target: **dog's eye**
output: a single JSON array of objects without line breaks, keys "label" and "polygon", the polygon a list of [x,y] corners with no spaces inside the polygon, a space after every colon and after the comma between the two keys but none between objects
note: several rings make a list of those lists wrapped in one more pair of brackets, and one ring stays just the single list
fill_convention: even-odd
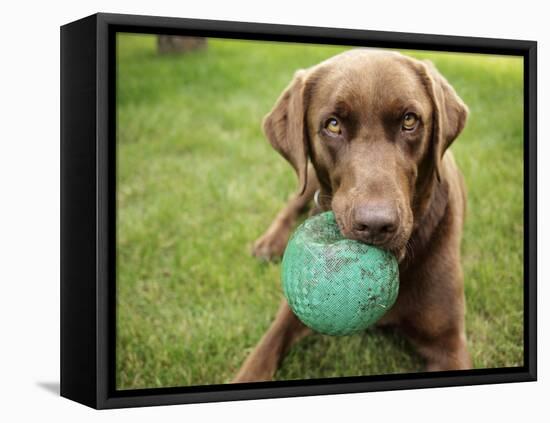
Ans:
[{"label": "dog's eye", "polygon": [[405,130],[410,131],[415,129],[418,123],[418,117],[413,113],[406,113],[404,117],[403,116],[402,127]]},{"label": "dog's eye", "polygon": [[332,117],[325,122],[325,128],[330,134],[335,135],[340,135],[342,131],[341,132],[341,127],[340,123],[336,118]]}]

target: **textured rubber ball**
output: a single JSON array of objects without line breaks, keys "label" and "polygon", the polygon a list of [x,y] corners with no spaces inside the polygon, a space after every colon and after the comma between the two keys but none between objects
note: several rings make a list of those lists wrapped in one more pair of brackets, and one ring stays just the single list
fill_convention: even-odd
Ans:
[{"label": "textured rubber ball", "polygon": [[343,237],[335,220],[333,212],[326,212],[310,218],[297,228],[288,243],[282,260],[282,279],[283,291],[294,314],[306,325],[319,333],[339,336],[352,334],[363,330],[377,321],[392,307],[398,295],[399,283],[398,263],[394,255],[384,250]]}]

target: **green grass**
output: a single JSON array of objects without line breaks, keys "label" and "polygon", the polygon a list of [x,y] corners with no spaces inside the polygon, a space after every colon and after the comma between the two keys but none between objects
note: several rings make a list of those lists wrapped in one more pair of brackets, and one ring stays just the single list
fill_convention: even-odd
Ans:
[{"label": "green grass", "polygon": [[[117,202],[117,388],[122,389],[227,383],[272,321],[281,297],[278,264],[259,262],[248,253],[254,240],[264,231],[297,183],[290,167],[271,148],[261,133],[260,122],[298,68],[310,66],[343,50],[339,47],[210,40],[208,49],[179,56],[157,56],[153,36],[118,35],[117,112]],[[408,52],[434,62],[470,107],[471,117],[463,134],[452,148],[466,177],[469,194],[469,211],[462,249],[467,301],[467,331],[475,368],[523,365],[523,76],[521,59],[490,56]],[[312,334],[293,348],[275,378],[292,379],[421,371],[423,362],[405,340],[389,331],[372,330],[342,339]]]}]

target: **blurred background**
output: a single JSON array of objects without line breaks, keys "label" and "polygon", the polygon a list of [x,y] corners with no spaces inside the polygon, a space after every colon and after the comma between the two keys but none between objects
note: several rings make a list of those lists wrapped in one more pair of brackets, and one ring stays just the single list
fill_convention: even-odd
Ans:
[{"label": "blurred background", "polygon": [[[291,167],[272,149],[261,133],[261,119],[269,111],[298,68],[308,67],[346,49],[341,47],[228,40],[162,38],[152,35],[118,34],[117,43],[117,389],[126,389],[227,383],[270,324],[281,298],[278,263],[263,263],[249,255],[252,242],[261,235],[297,184]],[[467,334],[475,368],[521,366],[523,362],[523,63],[521,58],[480,55],[401,51],[412,56],[431,59],[467,104],[471,112],[467,127],[452,148],[468,183],[468,213],[462,248],[467,302]],[[336,338],[314,334],[295,345],[275,376],[282,380],[422,371],[423,362],[405,340],[389,331],[372,329],[355,336]]]}]

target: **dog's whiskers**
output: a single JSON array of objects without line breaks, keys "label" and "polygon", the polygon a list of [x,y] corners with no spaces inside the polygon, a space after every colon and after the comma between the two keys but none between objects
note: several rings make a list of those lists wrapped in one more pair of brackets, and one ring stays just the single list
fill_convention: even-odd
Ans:
[{"label": "dog's whiskers", "polygon": [[406,252],[407,254],[407,258],[411,260],[414,259],[415,245],[415,240],[412,238],[410,238],[405,245]]}]

